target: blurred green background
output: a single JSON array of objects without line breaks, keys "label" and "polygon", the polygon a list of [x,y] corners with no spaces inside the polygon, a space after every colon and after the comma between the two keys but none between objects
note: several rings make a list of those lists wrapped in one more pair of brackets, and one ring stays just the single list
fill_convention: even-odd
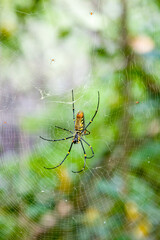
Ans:
[{"label": "blurred green background", "polygon": [[[41,240],[47,239],[110,240],[132,240],[139,239],[156,240],[160,239],[160,167],[159,163],[160,149],[160,42],[160,1],[124,0],[69,0],[31,0],[27,1],[15,0],[0,0],[0,140],[0,240],[36,239]],[[68,151],[71,140],[55,143],[43,141],[39,136],[54,139],[62,138],[68,136],[66,132],[55,128],[56,125],[73,130],[71,89],[74,89],[76,113],[79,109],[84,111],[86,123],[90,121],[96,109],[97,103],[97,92],[100,91],[100,107],[96,117],[88,129],[92,133],[84,139],[91,144],[95,153],[94,158],[87,160],[87,166],[84,172],[77,174],[71,172],[82,169],[83,164],[83,153],[80,144],[74,145],[70,155],[59,168],[50,171],[43,168],[55,166],[61,162]],[[91,154],[90,149],[85,145],[87,156]]]}]

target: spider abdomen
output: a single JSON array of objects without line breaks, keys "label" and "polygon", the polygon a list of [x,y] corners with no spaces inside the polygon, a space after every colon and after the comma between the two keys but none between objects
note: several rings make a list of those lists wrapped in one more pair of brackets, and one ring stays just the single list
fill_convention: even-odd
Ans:
[{"label": "spider abdomen", "polygon": [[80,134],[83,130],[85,126],[84,117],[84,113],[81,111],[79,111],[76,116],[75,126],[75,130],[76,132],[80,132]]}]

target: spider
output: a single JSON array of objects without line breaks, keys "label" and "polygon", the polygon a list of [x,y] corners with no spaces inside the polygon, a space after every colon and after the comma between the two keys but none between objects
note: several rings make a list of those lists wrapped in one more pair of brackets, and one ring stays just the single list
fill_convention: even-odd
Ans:
[{"label": "spider", "polygon": [[[75,117],[74,98],[74,94],[72,89],[72,104],[73,116],[74,128],[74,132],[73,132],[70,130],[57,126],[55,126],[55,127],[66,131],[72,133],[72,136],[71,136],[61,139],[54,140],[45,138],[40,136],[40,138],[46,141],[53,141],[51,142],[61,141],[73,138],[72,142],[68,151],[68,152],[62,162],[58,165],[54,167],[49,168],[47,167],[43,167],[46,169],[51,170],[49,169],[54,169],[60,166],[65,160],[70,153],[73,145],[74,144],[82,143],[81,144],[84,154],[84,165],[82,169],[78,171],[71,171],[74,173],[78,173],[82,172],[85,168],[86,163],[86,159],[89,159],[93,157],[94,156],[94,152],[92,146],[84,140],[82,136],[87,135],[91,134],[90,133],[87,129],[92,122],[96,115],[98,111],[100,99],[100,95],[98,90],[98,102],[97,107],[95,113],[89,123],[85,126],[85,123],[84,114],[82,111],[78,111],[77,115],[76,116],[76,120]],[[89,146],[91,150],[92,154],[92,156],[91,157],[87,157],[84,146],[83,147],[83,142]]]}]

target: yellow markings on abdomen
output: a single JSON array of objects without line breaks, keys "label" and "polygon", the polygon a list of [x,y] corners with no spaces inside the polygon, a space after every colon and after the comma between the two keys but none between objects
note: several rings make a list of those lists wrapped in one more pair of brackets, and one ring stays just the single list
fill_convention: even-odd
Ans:
[{"label": "yellow markings on abdomen", "polygon": [[78,131],[82,131],[84,128],[84,113],[81,111],[80,111],[77,113],[75,125],[75,130]]}]

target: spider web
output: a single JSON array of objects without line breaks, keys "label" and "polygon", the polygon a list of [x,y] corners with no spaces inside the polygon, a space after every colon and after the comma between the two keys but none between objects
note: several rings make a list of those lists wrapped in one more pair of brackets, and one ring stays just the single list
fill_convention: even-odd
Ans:
[{"label": "spider web", "polygon": [[[30,5],[22,6],[18,0],[7,6],[2,2],[0,8],[3,12],[1,20],[1,32],[6,33],[0,35],[0,51],[1,57],[0,68],[2,77],[0,91],[1,131],[1,146],[0,193],[1,199],[0,214],[0,239],[101,239],[113,240],[130,239],[159,239],[159,198],[158,194],[159,186],[159,134],[160,130],[159,115],[159,53],[155,46],[159,47],[158,39],[159,23],[159,13],[153,2],[150,9],[145,2],[136,0],[133,4],[125,1],[62,1],[37,1],[38,7],[28,11]],[[100,107],[96,117],[88,129],[92,133],[84,138],[93,147],[95,154],[94,158],[87,159],[85,172],[73,175],[72,170],[79,170],[83,167],[84,155],[80,144],[74,145],[70,154],[63,164],[55,170],[48,171],[43,168],[58,165],[63,159],[68,151],[71,141],[51,143],[41,140],[40,135],[47,138],[56,139],[69,136],[67,132],[54,128],[58,126],[73,130],[71,91],[74,88],[75,109],[84,111],[86,124],[90,121],[96,109],[97,103],[97,91],[100,91]],[[138,36],[128,40],[133,52],[137,55],[131,62],[129,70],[124,71],[126,55],[124,49],[120,49],[121,39],[117,34],[120,30],[119,20],[126,2],[128,6],[130,36]],[[6,34],[12,34],[12,30],[17,33],[17,38],[7,38]],[[84,144],[88,156],[92,155],[90,149]],[[24,21],[24,25],[18,25],[20,20]],[[140,24],[132,24],[135,20]],[[144,23],[145,16],[148,21]],[[142,65],[137,61],[143,61]],[[144,69],[139,68],[143,65]],[[20,27],[19,31],[15,30]]]}]

